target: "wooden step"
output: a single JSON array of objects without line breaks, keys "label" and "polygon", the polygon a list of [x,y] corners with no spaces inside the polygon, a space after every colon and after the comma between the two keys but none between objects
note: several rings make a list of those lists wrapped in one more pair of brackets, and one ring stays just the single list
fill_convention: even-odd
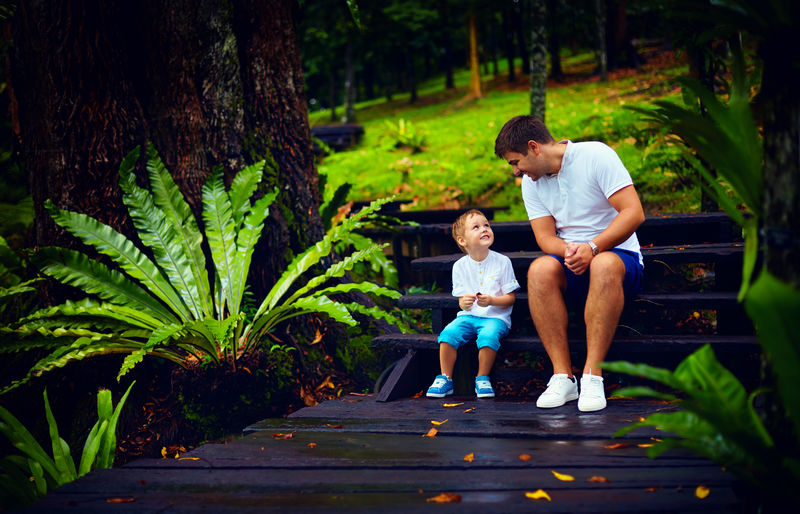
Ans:
[{"label": "wooden step", "polygon": [[[664,308],[711,309],[727,308],[738,305],[736,292],[730,291],[722,291],[718,292],[690,292],[668,293],[642,293],[628,303],[632,307],[651,305]],[[423,294],[407,294],[397,300],[397,307],[408,309],[458,309],[458,298],[448,293],[427,293]],[[527,309],[528,293],[517,290],[515,304],[516,309]]]},{"label": "wooden step", "polygon": [[[719,353],[742,352],[749,353],[758,351],[758,342],[756,336],[752,335],[644,335],[633,337],[615,338],[611,350],[620,350],[627,353],[670,352],[675,351],[689,353],[707,343],[712,345],[715,351]],[[439,348],[438,334],[383,334],[372,339],[373,347],[397,347],[422,350],[435,350]],[[510,336],[503,339],[500,352],[511,351],[523,351],[544,352],[544,348],[539,338],[534,336]],[[571,348],[578,353],[585,346],[585,340],[570,341]]]},{"label": "wooden step", "polygon": [[[672,264],[729,262],[741,260],[744,252],[744,247],[742,243],[711,243],[713,244],[677,245],[641,248],[646,270],[648,265],[657,262]],[[453,264],[464,254],[448,254],[414,259],[411,263],[412,270],[445,273],[451,272]],[[510,258],[515,271],[526,270],[533,260],[546,254],[540,251],[519,251],[515,252],[502,252]]]}]

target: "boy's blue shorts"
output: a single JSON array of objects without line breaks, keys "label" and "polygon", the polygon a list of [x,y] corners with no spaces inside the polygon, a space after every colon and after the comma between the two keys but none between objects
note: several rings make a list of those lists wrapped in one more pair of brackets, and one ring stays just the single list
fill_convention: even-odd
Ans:
[{"label": "boy's blue shorts", "polygon": [[457,349],[462,345],[476,338],[477,348],[489,347],[496,351],[500,348],[500,339],[509,332],[509,326],[503,321],[496,318],[487,318],[471,315],[461,315],[449,323],[441,332],[438,339],[438,343],[447,343]]},{"label": "boy's blue shorts", "polygon": [[[626,300],[641,292],[643,285],[643,267],[640,262],[638,253],[626,250],[614,248],[609,250],[619,256],[624,263],[626,272],[623,282],[623,289]],[[564,293],[565,298],[569,305],[574,306],[585,301],[589,288],[589,281],[590,273],[587,271],[580,275],[575,274],[567,268],[562,257],[552,254],[546,254],[556,259],[562,264],[566,278],[566,289]]]}]

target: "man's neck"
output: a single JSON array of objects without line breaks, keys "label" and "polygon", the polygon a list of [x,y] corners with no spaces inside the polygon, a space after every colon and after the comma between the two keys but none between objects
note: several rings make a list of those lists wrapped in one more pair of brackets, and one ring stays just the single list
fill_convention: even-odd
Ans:
[{"label": "man's neck", "polygon": [[553,143],[547,147],[547,155],[548,159],[551,163],[551,172],[546,175],[555,175],[560,172],[563,164],[563,160],[567,147],[567,141],[566,140]]}]

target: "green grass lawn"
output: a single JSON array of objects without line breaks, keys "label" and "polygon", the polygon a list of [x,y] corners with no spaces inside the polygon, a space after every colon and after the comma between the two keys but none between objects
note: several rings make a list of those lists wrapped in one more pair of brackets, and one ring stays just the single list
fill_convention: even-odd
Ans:
[{"label": "green grass lawn", "polygon": [[[408,95],[396,95],[391,102],[375,100],[357,105],[356,117],[365,129],[364,138],[356,149],[326,156],[319,164],[319,173],[326,175],[331,190],[343,182],[353,183],[349,200],[365,200],[396,194],[400,199],[412,200],[411,208],[462,208],[468,206],[509,206],[508,210],[497,214],[497,220],[526,219],[516,179],[512,176],[510,167],[493,154],[494,140],[503,123],[512,116],[529,112],[527,76],[521,75],[516,83],[510,85],[504,73],[495,81],[491,75],[484,77],[484,98],[467,99],[468,70],[456,74],[456,90],[445,91],[441,77],[421,85],[419,102],[408,104]],[[644,106],[656,99],[681,97],[673,78],[686,73],[686,67],[671,54],[663,55],[638,70],[620,70],[605,84],[590,76],[594,64],[591,53],[563,59],[567,80],[564,84],[548,82],[546,121],[555,139],[601,140],[614,147],[631,173],[647,212],[686,212],[698,210],[700,191],[675,172],[680,163],[680,152],[639,120],[639,115],[625,106]],[[409,146],[398,146],[397,126],[400,119],[411,122],[409,134],[423,140],[422,151],[414,152]],[[318,112],[311,115],[311,125],[326,123],[330,113]]]}]

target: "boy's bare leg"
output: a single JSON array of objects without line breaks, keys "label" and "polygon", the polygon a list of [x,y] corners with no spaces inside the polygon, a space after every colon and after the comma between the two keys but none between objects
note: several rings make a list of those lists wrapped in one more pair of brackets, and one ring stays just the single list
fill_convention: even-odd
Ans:
[{"label": "boy's bare leg", "polygon": [[447,343],[440,343],[440,353],[439,351],[441,373],[452,379],[454,366],[457,358],[457,351],[454,347]]},{"label": "boy's bare leg", "polygon": [[567,336],[568,315],[562,292],[566,286],[566,279],[561,263],[554,258],[545,256],[536,259],[531,265],[528,271],[528,290],[529,306],[535,326],[553,366],[553,374],[566,374],[572,378],[571,364]]},{"label": "boy's bare leg", "polygon": [[625,276],[625,265],[617,255],[611,252],[603,252],[594,257],[590,265],[590,285],[584,313],[587,335],[587,356],[583,372],[598,376],[602,375],[600,364],[605,358],[611,344],[625,302],[622,284]]},{"label": "boy's bare leg", "polygon": [[496,358],[497,352],[489,347],[484,347],[479,350],[478,359],[479,366],[478,367],[478,376],[487,376],[490,374],[491,370]]}]

